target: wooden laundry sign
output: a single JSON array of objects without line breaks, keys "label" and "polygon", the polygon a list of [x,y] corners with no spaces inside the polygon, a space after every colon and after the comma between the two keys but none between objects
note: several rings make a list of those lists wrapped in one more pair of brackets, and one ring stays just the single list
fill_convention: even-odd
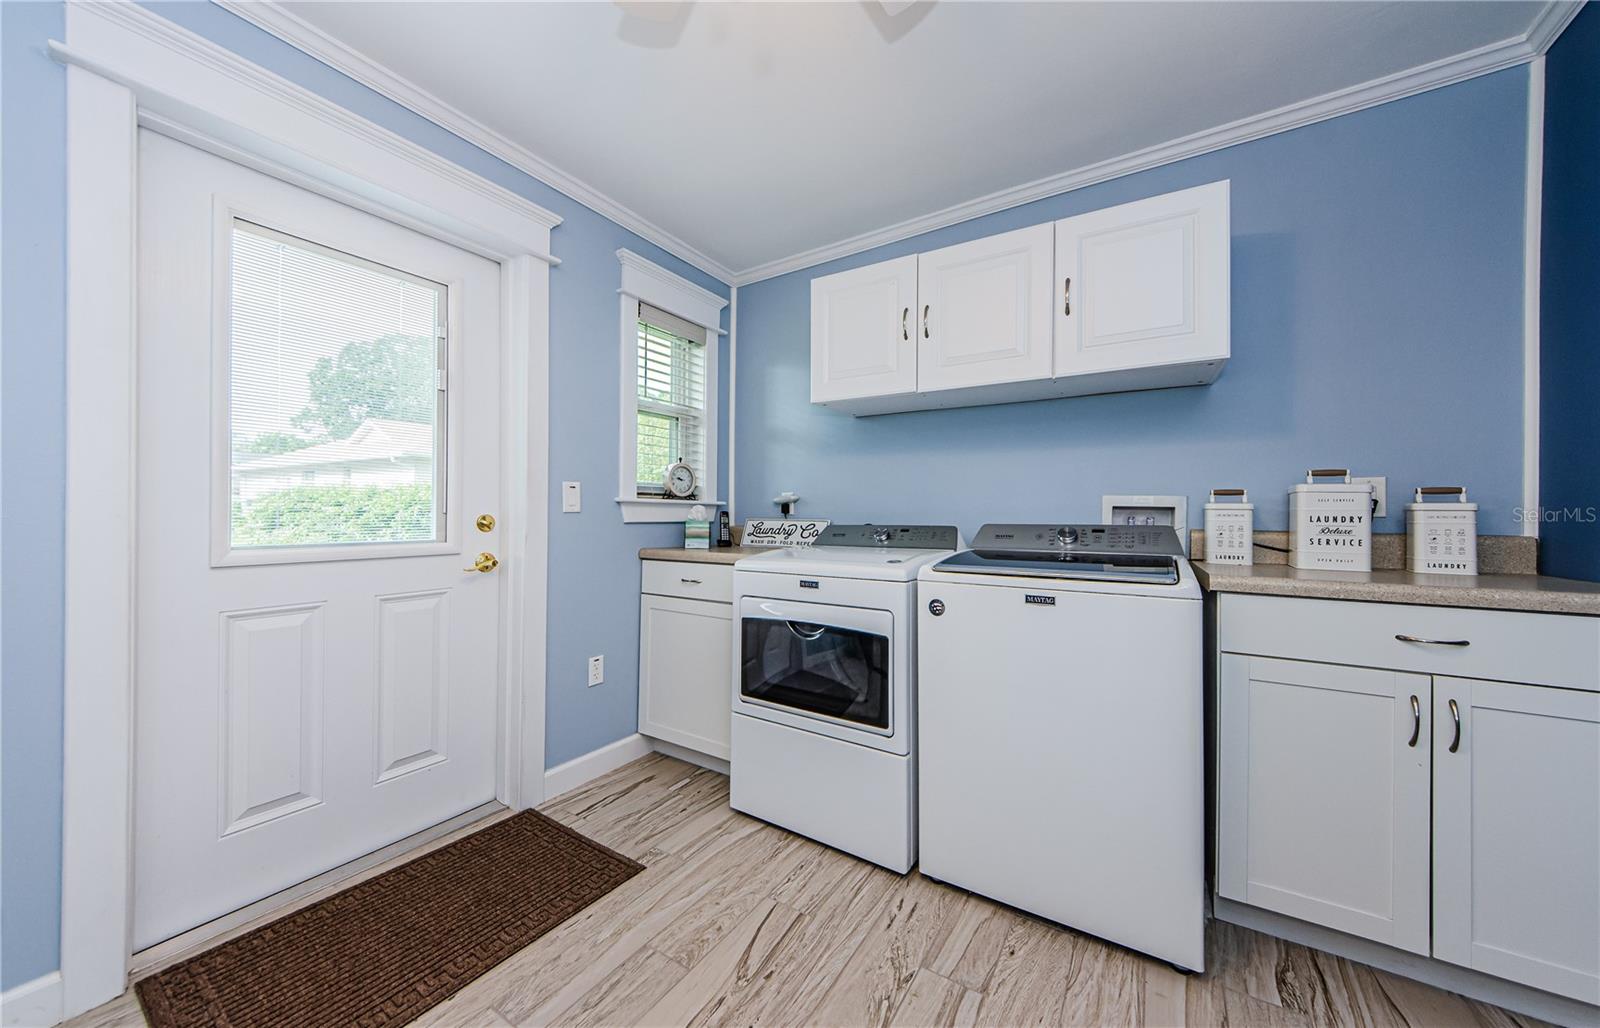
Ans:
[{"label": "wooden laundry sign", "polygon": [[826,520],[790,519],[748,519],[744,524],[744,533],[740,544],[746,546],[808,546],[813,544],[831,522]]}]

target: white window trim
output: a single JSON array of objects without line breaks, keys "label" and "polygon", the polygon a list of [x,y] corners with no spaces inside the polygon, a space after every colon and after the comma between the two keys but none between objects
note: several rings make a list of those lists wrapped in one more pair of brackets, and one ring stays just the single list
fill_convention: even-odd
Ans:
[{"label": "white window trim", "polygon": [[[617,499],[625,523],[665,523],[685,521],[694,505],[716,508],[725,504],[714,496],[718,485],[719,461],[718,436],[719,404],[718,359],[721,312],[729,302],[625,248],[616,253],[621,266],[619,321],[620,356],[619,421],[619,482]],[[640,498],[636,496],[638,303],[643,302],[706,328],[707,337],[705,362],[706,428],[703,499]]]}]

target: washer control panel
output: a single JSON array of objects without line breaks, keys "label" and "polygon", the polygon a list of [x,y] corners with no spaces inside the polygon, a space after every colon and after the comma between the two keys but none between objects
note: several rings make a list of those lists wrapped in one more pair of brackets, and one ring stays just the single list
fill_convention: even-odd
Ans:
[{"label": "washer control panel", "polygon": [[1124,553],[1183,556],[1175,530],[1169,526],[1100,525],[1035,525],[989,524],[981,528],[972,544],[974,550],[1003,550],[1029,552]]}]

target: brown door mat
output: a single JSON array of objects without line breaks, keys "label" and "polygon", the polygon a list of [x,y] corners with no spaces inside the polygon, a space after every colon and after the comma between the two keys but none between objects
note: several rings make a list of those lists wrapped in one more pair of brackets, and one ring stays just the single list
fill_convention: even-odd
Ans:
[{"label": "brown door mat", "polygon": [[641,871],[643,866],[536,812],[524,811],[254,930],[137,983],[136,990],[145,1013],[154,1028],[223,1027],[402,1026],[453,995],[490,969]]}]

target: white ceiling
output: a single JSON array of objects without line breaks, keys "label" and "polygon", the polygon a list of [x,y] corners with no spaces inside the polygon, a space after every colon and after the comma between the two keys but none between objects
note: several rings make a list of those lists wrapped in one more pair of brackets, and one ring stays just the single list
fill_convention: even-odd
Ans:
[{"label": "white ceiling", "polygon": [[1527,34],[1546,6],[1516,2],[1080,3],[916,3],[905,8],[877,3],[698,3],[286,3],[281,7],[401,79],[399,94],[415,86],[727,268],[739,273],[981,197]]}]

